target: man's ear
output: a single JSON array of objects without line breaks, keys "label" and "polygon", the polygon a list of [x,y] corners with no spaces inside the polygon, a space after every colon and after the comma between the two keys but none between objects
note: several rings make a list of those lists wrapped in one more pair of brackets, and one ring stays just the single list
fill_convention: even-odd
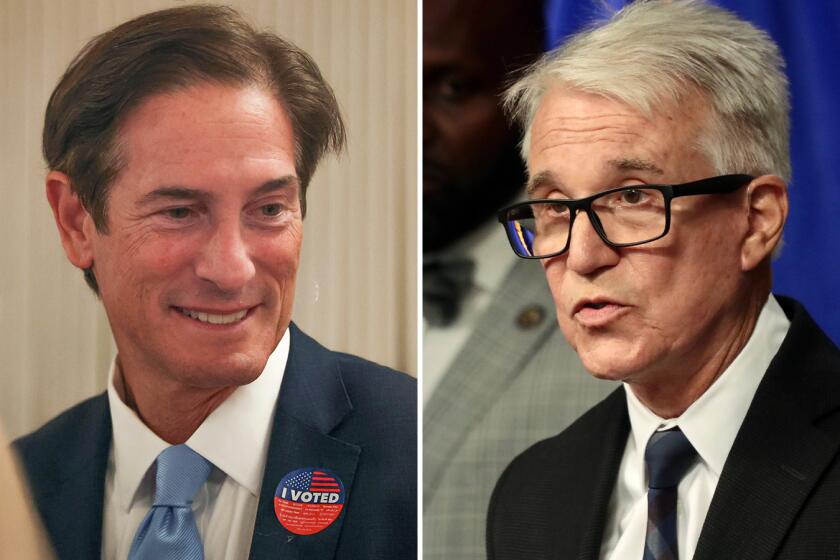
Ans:
[{"label": "man's ear", "polygon": [[79,268],[84,269],[90,268],[93,264],[93,257],[92,238],[96,231],[93,220],[72,188],[71,180],[66,174],[56,171],[50,171],[46,178],[46,194],[51,207],[65,253],[72,264]]},{"label": "man's ear", "polygon": [[780,177],[772,175],[764,175],[754,179],[747,187],[747,193],[748,229],[742,246],[741,257],[741,265],[744,272],[752,270],[767,258],[780,243],[784,224],[788,214],[787,186]]}]

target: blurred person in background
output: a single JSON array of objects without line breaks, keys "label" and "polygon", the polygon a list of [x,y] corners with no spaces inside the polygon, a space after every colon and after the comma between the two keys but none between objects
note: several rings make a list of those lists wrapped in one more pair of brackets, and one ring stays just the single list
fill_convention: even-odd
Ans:
[{"label": "blurred person in background", "polygon": [[519,130],[508,123],[501,107],[501,94],[510,75],[536,59],[543,49],[544,25],[541,1],[428,0],[423,3],[423,268],[424,326],[423,349],[424,425],[424,558],[483,558],[485,520],[492,487],[506,463],[529,445],[562,429],[611,389],[587,377],[576,355],[561,336],[552,317],[552,300],[541,270],[513,257],[496,222],[496,210],[522,193],[525,176],[518,150]]}]

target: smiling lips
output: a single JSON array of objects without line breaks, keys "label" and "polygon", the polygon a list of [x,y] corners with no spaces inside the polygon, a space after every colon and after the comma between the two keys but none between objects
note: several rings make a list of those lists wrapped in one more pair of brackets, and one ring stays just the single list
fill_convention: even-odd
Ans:
[{"label": "smiling lips", "polygon": [[584,327],[596,328],[605,326],[619,317],[629,307],[625,305],[605,298],[597,298],[595,299],[584,299],[580,300],[574,305],[572,315],[575,320]]},{"label": "smiling lips", "polygon": [[211,313],[178,307],[174,307],[181,313],[186,316],[201,322],[219,325],[226,325],[236,323],[240,321],[247,315],[250,308],[244,309],[230,313],[225,314]]}]

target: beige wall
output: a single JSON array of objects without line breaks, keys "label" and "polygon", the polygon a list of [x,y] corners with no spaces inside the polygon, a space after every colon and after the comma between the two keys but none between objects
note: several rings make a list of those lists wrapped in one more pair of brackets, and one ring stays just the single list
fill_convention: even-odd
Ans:
[{"label": "beige wall", "polygon": [[[323,163],[309,189],[304,248],[294,315],[295,322],[327,346],[356,354],[416,374],[416,147],[416,3],[411,0],[241,0],[229,2],[259,27],[273,28],[312,54],[340,101],[349,130],[349,151],[341,158]],[[103,389],[113,349],[108,326],[98,302],[88,291],[79,272],[64,257],[43,191],[44,166],[40,155],[41,122],[47,98],[72,57],[90,37],[140,13],[182,3],[169,0],[0,0],[0,249],[0,415],[11,437],[27,432],[70,405]]]}]

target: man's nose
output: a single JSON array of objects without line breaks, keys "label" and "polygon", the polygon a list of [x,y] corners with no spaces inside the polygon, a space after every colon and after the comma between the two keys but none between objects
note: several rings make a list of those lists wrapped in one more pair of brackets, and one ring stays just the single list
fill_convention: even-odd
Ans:
[{"label": "man's nose", "polygon": [[245,286],[255,276],[255,267],[239,221],[231,219],[225,222],[216,224],[204,246],[200,249],[195,269],[197,276],[214,284],[222,291],[236,291]]},{"label": "man's nose", "polygon": [[572,270],[581,275],[589,275],[603,268],[614,266],[619,262],[620,254],[616,249],[608,245],[599,235],[586,212],[580,211],[576,217],[570,233],[571,237],[567,255],[566,264],[567,269]]}]

